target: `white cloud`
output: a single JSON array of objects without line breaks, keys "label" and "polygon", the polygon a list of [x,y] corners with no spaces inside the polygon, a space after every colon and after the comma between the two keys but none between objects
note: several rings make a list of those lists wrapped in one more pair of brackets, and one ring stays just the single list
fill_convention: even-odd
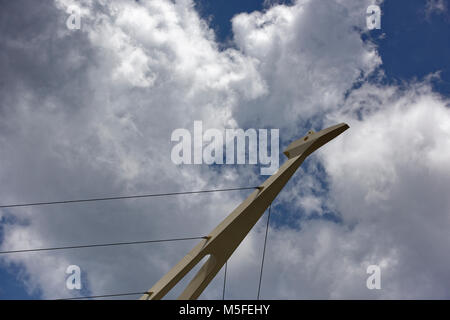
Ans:
[{"label": "white cloud", "polygon": [[[448,165],[450,158],[450,135],[448,102],[431,92],[427,85],[410,88],[406,93],[394,92],[387,100],[393,100],[382,105],[370,96],[380,91],[390,92],[381,88],[367,87],[360,89],[368,95],[364,103],[383,109],[362,116],[362,120],[358,120],[355,114],[346,116],[340,115],[340,119],[347,120],[352,131],[322,153],[325,167],[331,178],[331,193],[345,224],[354,225],[354,229],[365,233],[372,243],[373,248],[368,248],[368,254],[373,254],[375,249],[380,252],[372,257],[379,262],[389,257],[389,251],[395,252],[395,268],[387,268],[390,284],[386,279],[386,296],[400,298],[436,298],[448,296],[448,277],[443,270],[448,269],[450,261],[442,254],[450,243],[450,238],[446,231],[450,226],[450,203],[444,195],[450,180]],[[347,107],[354,110],[355,104]]]},{"label": "white cloud", "polygon": [[[347,121],[351,128],[302,167],[277,200],[285,209],[274,213],[274,219],[288,215],[293,224],[271,227],[262,290],[263,298],[448,298],[450,278],[446,274],[450,263],[446,256],[449,202],[441,193],[449,187],[448,103],[431,92],[427,85],[417,84],[403,92],[396,88],[365,84],[345,98],[345,93],[382,63],[374,47],[361,41],[360,32],[365,22],[365,1],[299,1],[293,6],[275,5],[262,13],[241,14],[232,19],[236,49],[219,50],[212,31],[198,16],[191,1],[147,1],[83,2],[82,30],[73,33],[65,29],[66,6],[73,2],[57,0],[57,9],[45,7],[54,21],[41,27],[55,42],[37,42],[25,46],[7,36],[5,52],[10,58],[3,69],[10,79],[2,93],[0,125],[0,171],[2,202],[7,203],[209,188],[217,186],[254,185],[256,179],[250,167],[224,168],[221,172],[206,166],[176,166],[170,162],[170,133],[177,128],[191,128],[194,120],[202,120],[206,127],[277,127],[286,141],[303,135],[306,120],[318,129],[324,124]],[[0,214],[21,217],[21,224],[4,224],[4,249],[205,235],[240,202],[245,194],[223,193],[217,194],[3,210]],[[94,294],[148,289],[193,246],[191,242],[3,256],[3,262],[23,264],[29,277],[28,288],[39,288],[46,298],[67,297],[65,267],[77,263],[87,277],[87,284]],[[255,298],[265,224],[261,220],[230,260],[227,293],[230,298]],[[369,291],[365,286],[367,265],[378,264],[382,267],[382,291]],[[220,298],[221,274],[204,293],[203,298]],[[320,218],[327,209],[341,218],[339,224]]]},{"label": "white cloud", "polygon": [[[254,110],[258,108],[258,118],[263,125],[271,124],[280,127],[289,127],[288,123],[295,121],[305,121],[324,112],[336,108],[337,102],[342,100],[344,94],[359,77],[363,78],[381,63],[374,47],[362,42],[359,32],[354,31],[358,28],[363,29],[364,16],[358,13],[364,9],[364,2],[342,1],[298,1],[296,6],[274,6],[266,12],[241,13],[233,18],[233,29],[235,41],[241,51],[259,61],[258,68],[266,82],[270,93],[241,107],[236,113],[239,119],[247,119],[252,117]],[[290,133],[297,135],[297,131]]]}]

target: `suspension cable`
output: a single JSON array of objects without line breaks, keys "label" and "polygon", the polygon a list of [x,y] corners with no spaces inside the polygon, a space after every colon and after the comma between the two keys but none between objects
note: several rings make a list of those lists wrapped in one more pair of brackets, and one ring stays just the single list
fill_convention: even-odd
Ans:
[{"label": "suspension cable", "polygon": [[202,239],[207,239],[206,235],[201,237],[177,238],[169,239],[147,240],[141,241],[123,242],[119,242],[99,244],[92,244],[72,246],[54,247],[45,248],[23,249],[18,250],[0,251],[0,254],[23,253],[27,252],[48,251],[58,250],[75,249],[83,248],[102,247],[112,246],[129,245],[152,243],[164,242],[179,241],[191,240]]},{"label": "suspension cable", "polygon": [[114,297],[122,296],[139,295],[148,294],[148,292],[130,292],[126,293],[109,294],[101,295],[88,296],[72,297],[60,299],[56,299],[59,300],[75,300],[99,298]]},{"label": "suspension cable", "polygon": [[179,192],[161,193],[147,194],[137,195],[117,196],[98,198],[77,199],[73,200],[65,200],[42,202],[22,203],[18,204],[14,204],[0,205],[0,209],[5,208],[32,206],[50,205],[86,202],[100,201],[117,200],[140,198],[157,197],[168,196],[205,193],[220,192],[243,190],[256,189],[259,187],[237,187],[235,188],[215,189],[207,190],[187,191]]},{"label": "suspension cable", "polygon": [[260,297],[260,293],[262,278],[264,262],[266,247],[268,231],[270,219],[271,210],[271,206],[270,204],[269,209],[267,221],[265,236],[263,251],[261,266],[259,282],[258,288],[257,299],[258,301]]}]

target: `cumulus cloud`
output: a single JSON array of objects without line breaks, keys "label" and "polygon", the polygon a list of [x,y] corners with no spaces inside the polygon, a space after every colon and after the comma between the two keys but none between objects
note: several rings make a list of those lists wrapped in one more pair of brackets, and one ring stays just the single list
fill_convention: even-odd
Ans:
[{"label": "cumulus cloud", "polygon": [[[170,3],[165,1],[147,2],[145,6],[128,1],[116,2],[114,6],[97,4],[82,1],[82,29],[78,32],[65,30],[66,7],[73,3],[56,2],[57,6],[38,7],[39,13],[58,17],[61,27],[48,18],[50,26],[43,26],[52,42],[37,42],[29,51],[8,47],[11,55],[2,61],[11,71],[8,90],[4,89],[2,151],[3,202],[20,202],[24,200],[74,198],[120,194],[198,189],[234,184],[233,180],[211,178],[215,173],[196,167],[178,167],[170,161],[170,134],[175,128],[192,126],[194,120],[203,120],[208,126],[218,128],[236,126],[231,111],[243,89],[248,93],[261,82],[248,59],[235,51],[219,52],[209,30],[193,9],[191,2]],[[44,207],[2,212],[20,218],[22,223],[4,224],[3,248],[15,248],[45,246],[56,243],[105,242],[127,239],[165,238],[206,234],[241,198],[240,194],[221,197],[217,207],[208,202],[215,197],[197,197],[161,200],[146,202],[110,203],[98,206]],[[66,294],[63,273],[53,273],[53,265],[64,266],[69,258],[96,281],[88,281],[93,292],[124,290],[127,286],[126,281],[113,279],[118,276],[113,270],[121,270],[126,278],[131,267],[125,267],[121,259],[116,260],[106,272],[102,266],[111,258],[91,260],[93,252],[75,252],[55,255],[39,254],[40,261],[49,261],[45,266],[29,263],[24,256],[9,256],[6,261],[25,264],[36,286],[42,288],[44,298]],[[169,256],[150,258],[158,265],[152,268],[147,256],[139,258],[139,248],[123,249],[140,264],[142,277],[148,277],[148,287],[182,255],[188,247],[181,245],[174,253],[174,260],[166,261]],[[13,56],[16,50],[30,62],[36,56],[42,58],[34,73],[21,69],[21,62]],[[153,21],[159,27],[141,31],[141,26],[151,26]],[[141,279],[133,278],[130,283],[141,288]],[[160,270],[149,276],[143,271],[149,268]],[[22,15],[18,5],[9,14]],[[47,284],[50,272],[56,285]],[[7,43],[17,41],[12,34]],[[24,235],[16,238],[16,232]]]},{"label": "cumulus cloud", "polygon": [[[273,259],[268,263],[269,275],[274,275],[268,285],[283,298],[378,298],[415,299],[444,298],[449,296],[449,281],[447,272],[450,261],[444,253],[449,244],[450,203],[444,195],[450,179],[447,168],[450,158],[448,142],[450,135],[448,102],[432,92],[427,85],[414,86],[406,91],[391,91],[387,88],[368,85],[355,92],[358,96],[357,103],[350,98],[347,105],[329,118],[330,122],[346,121],[352,130],[319,152],[319,157],[322,161],[329,180],[329,192],[322,202],[328,202],[339,215],[340,222],[311,220],[304,216],[300,218],[300,232],[282,228],[268,231],[272,236],[268,253]],[[382,290],[369,291],[365,286],[366,267],[373,264],[380,265],[382,272]],[[282,270],[283,277],[274,276]],[[298,200],[308,201],[308,196]],[[383,98],[374,100],[374,95]],[[364,106],[362,114],[358,112]]]},{"label": "cumulus cloud", "polygon": [[[253,57],[259,61],[258,69],[265,80],[270,93],[243,105],[235,114],[240,119],[251,118],[254,112],[258,109],[258,120],[263,125],[274,125],[280,127],[290,127],[286,124],[294,119],[305,122],[326,111],[336,108],[337,101],[341,101],[345,93],[357,79],[363,79],[381,63],[374,47],[362,41],[357,29],[363,29],[364,15],[359,14],[365,9],[365,2],[339,1],[299,1],[293,6],[275,6],[265,12],[242,13],[233,18],[233,27],[234,39],[240,50],[248,56]],[[298,132],[292,132],[295,136]]]},{"label": "cumulus cloud", "polygon": [[[183,190],[254,184],[260,179],[252,166],[226,166],[220,169],[207,166],[177,166],[170,161],[170,133],[177,128],[192,128],[194,120],[202,120],[205,128],[279,128],[284,144],[304,134],[310,126],[317,130],[326,125],[346,121],[352,128],[305,163],[274,204],[274,223],[270,230],[262,293],[263,298],[445,298],[449,296],[448,260],[444,253],[448,244],[449,202],[441,194],[450,184],[448,173],[449,102],[432,92],[426,84],[414,84],[406,89],[369,84],[366,78],[383,64],[374,46],[360,39],[365,23],[365,7],[371,2],[343,0],[312,1],[300,0],[290,6],[274,4],[263,12],[239,14],[232,19],[235,48],[220,50],[213,32],[196,12],[192,1],[79,1],[57,0],[53,3],[16,1],[0,14],[12,24],[5,30],[0,61],[3,70],[0,113],[0,169],[2,202],[8,203]],[[224,193],[206,195],[0,210],[3,232],[2,249],[8,249],[205,235],[239,203],[246,193]],[[148,289],[196,243],[177,243],[2,256],[3,267],[22,266],[27,274],[26,285],[48,299],[72,295],[65,287],[65,269],[70,263],[81,266],[87,292],[97,294]],[[261,220],[229,261],[227,295],[231,298],[255,298],[265,224]],[[382,269],[382,290],[366,289],[366,266],[377,263]],[[69,5],[81,6],[81,30],[68,30],[65,25]],[[201,298],[220,298],[222,282],[219,274]],[[364,83],[359,89],[352,89],[355,83]]]}]

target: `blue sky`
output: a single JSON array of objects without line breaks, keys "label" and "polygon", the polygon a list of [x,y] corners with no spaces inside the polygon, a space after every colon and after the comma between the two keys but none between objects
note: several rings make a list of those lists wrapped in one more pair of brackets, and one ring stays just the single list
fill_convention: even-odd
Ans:
[{"label": "blue sky", "polygon": [[[431,73],[440,72],[440,77],[431,79],[431,84],[434,91],[445,97],[450,97],[450,9],[447,4],[446,10],[439,10],[440,7],[430,8],[425,0],[386,0],[381,6],[382,13],[381,24],[381,30],[374,30],[360,36],[366,41],[370,40],[376,44],[382,63],[378,68],[386,74],[383,79],[370,79],[387,85],[407,85],[413,82],[422,82]],[[196,0],[196,8],[199,13],[208,23],[215,32],[218,41],[222,50],[234,45],[233,40],[234,35],[231,29],[231,20],[235,15],[243,12],[250,13],[256,10],[260,11],[265,10],[269,5],[257,0],[240,1],[236,0]],[[41,291],[35,291],[30,295],[23,284],[24,268],[16,265],[8,266],[3,263],[0,267],[0,299],[35,299],[41,297]],[[283,201],[276,206],[277,214],[273,215],[272,223],[274,227],[281,227],[292,224],[296,218],[288,215],[289,209]],[[328,197],[329,186],[322,178],[324,174],[324,167],[319,163],[316,168],[313,163],[307,161],[304,165],[307,174],[310,166],[321,183],[321,187],[314,191],[316,197]],[[309,216],[309,220],[320,219],[341,223],[340,212],[335,212],[324,203],[322,207],[325,213],[320,215],[314,213]],[[4,227],[11,222],[4,215],[1,219],[0,230],[0,240],[4,238]],[[24,12],[26,22],[37,18],[39,14],[34,13],[29,16]],[[289,188],[295,188],[294,182],[290,182]],[[279,1],[276,3],[292,3],[289,1]],[[2,83],[9,80],[1,76]],[[6,20],[0,21],[3,25]],[[280,162],[285,161],[280,157]]]},{"label": "blue sky", "polygon": [[[417,0],[410,1],[387,1],[381,6],[383,14],[381,32],[386,33],[386,37],[376,40],[383,62],[382,67],[386,74],[387,82],[411,81],[415,79],[420,80],[432,72],[441,72],[441,80],[433,80],[433,86],[436,91],[447,96],[450,94],[450,43],[449,30],[450,17],[448,12],[432,11],[427,15],[425,1]],[[380,31],[374,31],[373,35],[379,35]]]}]

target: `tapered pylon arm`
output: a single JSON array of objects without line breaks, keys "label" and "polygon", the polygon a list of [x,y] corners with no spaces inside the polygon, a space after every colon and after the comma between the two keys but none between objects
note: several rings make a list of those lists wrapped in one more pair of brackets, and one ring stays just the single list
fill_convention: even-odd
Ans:
[{"label": "tapered pylon arm", "polygon": [[349,128],[348,124],[342,123],[316,132],[311,131],[304,137],[291,143],[283,153],[289,158],[277,171],[263,183],[210,233],[207,237],[198,244],[176,265],[151,288],[148,293],[142,296],[140,300],[155,300],[163,298],[190,270],[206,256],[210,256],[177,299],[197,299],[259,219],[307,156]]}]

